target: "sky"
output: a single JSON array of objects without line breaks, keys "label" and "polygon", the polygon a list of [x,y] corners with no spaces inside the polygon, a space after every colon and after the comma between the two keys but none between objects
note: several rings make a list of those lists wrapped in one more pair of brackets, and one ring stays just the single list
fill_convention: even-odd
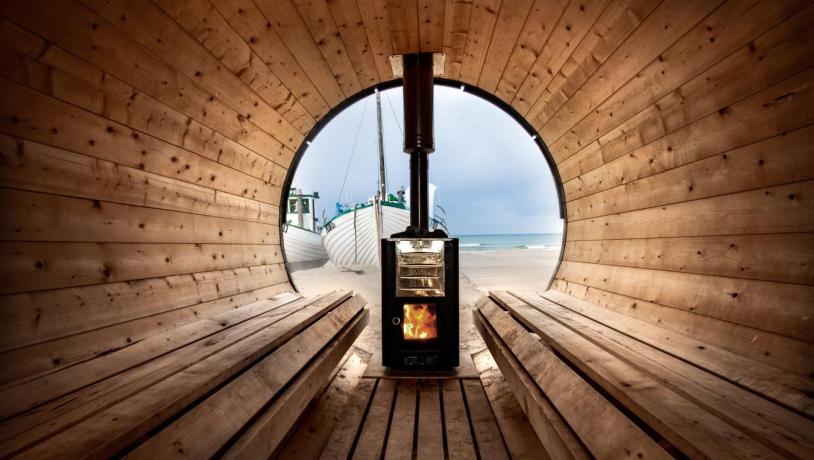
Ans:
[{"label": "sky", "polygon": [[[534,141],[512,117],[484,99],[456,88],[436,86],[434,94],[434,118],[435,152],[429,155],[429,181],[437,187],[435,202],[446,210],[449,231],[454,235],[472,235],[538,233],[562,233],[555,183],[542,153]],[[296,171],[293,184],[307,193],[318,191],[320,195],[317,205],[317,217],[334,215],[336,201],[351,203],[363,202],[375,195],[378,175],[375,95],[371,95],[348,107],[327,124],[307,148]],[[409,186],[409,156],[403,152],[403,110],[402,91],[400,87],[382,91],[382,112],[388,191],[394,194],[399,186]]]}]

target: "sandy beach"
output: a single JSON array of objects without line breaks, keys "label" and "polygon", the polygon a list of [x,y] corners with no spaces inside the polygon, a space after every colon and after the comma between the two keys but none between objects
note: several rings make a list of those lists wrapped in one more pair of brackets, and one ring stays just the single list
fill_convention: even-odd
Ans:
[{"label": "sandy beach", "polygon": [[[541,249],[511,249],[502,251],[460,252],[460,271],[461,345],[467,347],[473,354],[483,348],[483,343],[472,323],[470,309],[475,301],[490,290],[514,290],[520,292],[533,292],[543,290],[551,277],[556,266],[559,255],[559,250]],[[323,267],[294,271],[292,276],[297,287],[304,295],[313,295],[334,288],[351,289],[361,294],[368,300],[371,316],[369,325],[355,345],[371,353],[380,342],[381,305],[380,274],[379,267],[373,266],[358,267],[352,271],[341,270],[328,261]]]}]

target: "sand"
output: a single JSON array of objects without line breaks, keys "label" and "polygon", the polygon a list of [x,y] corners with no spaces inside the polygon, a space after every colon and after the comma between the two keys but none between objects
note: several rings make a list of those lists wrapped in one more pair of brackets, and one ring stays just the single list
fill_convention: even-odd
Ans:
[{"label": "sand", "polygon": [[[461,344],[472,353],[482,350],[484,345],[472,323],[470,310],[475,301],[490,290],[510,290],[529,293],[544,290],[556,267],[560,251],[541,249],[513,249],[504,251],[485,252],[461,252],[460,257],[460,322]],[[378,346],[381,335],[381,289],[380,272],[377,266],[355,267],[354,271],[344,271],[329,262],[323,267],[294,271],[292,277],[298,289],[305,295],[313,295],[333,289],[351,289],[367,298],[371,315],[369,325],[354,345],[372,354]]]}]

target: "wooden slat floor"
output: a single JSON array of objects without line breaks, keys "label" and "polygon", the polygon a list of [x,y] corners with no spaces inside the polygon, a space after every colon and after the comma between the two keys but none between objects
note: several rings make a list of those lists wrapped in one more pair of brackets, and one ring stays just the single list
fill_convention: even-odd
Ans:
[{"label": "wooden slat floor", "polygon": [[481,378],[415,379],[372,378],[363,376],[371,355],[357,347],[350,350],[325,392],[313,402],[287,440],[275,454],[276,458],[323,459],[351,458],[356,459],[443,458],[458,459],[545,458],[545,453],[520,407],[509,391],[488,351],[473,354]]}]

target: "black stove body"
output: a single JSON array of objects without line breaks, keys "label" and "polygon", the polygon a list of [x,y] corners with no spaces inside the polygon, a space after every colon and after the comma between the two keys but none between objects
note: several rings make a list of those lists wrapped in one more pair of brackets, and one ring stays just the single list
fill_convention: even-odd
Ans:
[{"label": "black stove body", "polygon": [[434,151],[433,123],[433,53],[403,55],[404,141],[404,152],[410,155],[410,225],[405,231],[381,240],[383,366],[399,369],[440,369],[456,367],[459,363],[459,320],[458,239],[450,238],[441,230],[429,231],[428,168],[428,155]]},{"label": "black stove body", "polygon": [[395,237],[382,240],[382,305],[383,365],[395,369],[448,369],[459,365],[459,318],[458,243],[457,238],[433,237],[406,237]]}]

